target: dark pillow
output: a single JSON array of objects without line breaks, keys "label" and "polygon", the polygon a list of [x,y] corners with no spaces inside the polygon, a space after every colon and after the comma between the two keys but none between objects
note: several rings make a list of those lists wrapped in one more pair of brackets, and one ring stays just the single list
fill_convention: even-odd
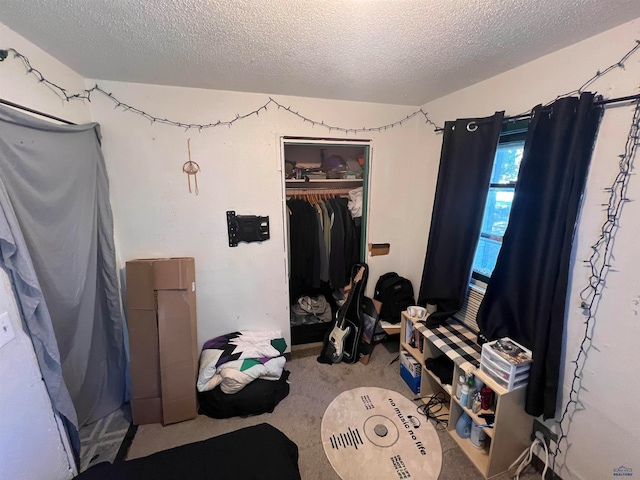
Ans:
[{"label": "dark pillow", "polygon": [[276,381],[259,379],[254,380],[237,393],[233,394],[225,394],[218,386],[212,390],[198,393],[199,413],[210,417],[219,419],[240,416],[251,416],[274,411],[277,404],[289,394],[290,388],[287,380],[290,372],[284,370],[280,379]]}]

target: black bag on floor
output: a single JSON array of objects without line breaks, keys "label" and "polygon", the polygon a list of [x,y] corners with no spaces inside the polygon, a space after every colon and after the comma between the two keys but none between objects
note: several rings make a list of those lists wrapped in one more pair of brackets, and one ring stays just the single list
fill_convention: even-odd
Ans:
[{"label": "black bag on floor", "polygon": [[380,315],[380,320],[384,320],[391,323],[399,323],[401,318],[401,312],[405,310],[410,306],[415,304],[414,291],[410,280],[400,276],[395,272],[390,272],[380,276],[375,286],[374,299],[382,303]]}]

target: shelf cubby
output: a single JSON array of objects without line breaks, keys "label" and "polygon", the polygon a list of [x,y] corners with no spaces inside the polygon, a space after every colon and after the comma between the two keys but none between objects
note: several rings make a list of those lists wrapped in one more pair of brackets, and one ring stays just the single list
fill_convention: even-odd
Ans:
[{"label": "shelf cubby", "polygon": [[[524,412],[525,388],[508,391],[499,385],[478,368],[467,371],[468,363],[462,368],[454,357],[453,386],[442,384],[439,378],[424,366],[426,359],[449,353],[441,351],[429,338],[429,330],[421,326],[419,330],[423,337],[423,350],[421,351],[407,343],[407,333],[416,328],[417,321],[403,312],[401,320],[401,337],[400,348],[422,364],[422,371],[419,395],[426,401],[432,395],[443,392],[449,400],[449,418],[447,430],[456,443],[486,479],[504,473],[526,447],[530,446],[530,434],[532,427],[533,418]],[[462,374],[472,373],[494,392],[494,401],[493,408],[475,413],[470,409],[462,405],[455,395],[456,379]],[[484,428],[486,438],[483,448],[478,448],[467,438],[461,438],[457,433],[455,427],[458,420],[463,413],[467,413],[475,423],[482,425],[486,424],[485,420],[478,416],[484,413],[494,414],[493,428]]]}]

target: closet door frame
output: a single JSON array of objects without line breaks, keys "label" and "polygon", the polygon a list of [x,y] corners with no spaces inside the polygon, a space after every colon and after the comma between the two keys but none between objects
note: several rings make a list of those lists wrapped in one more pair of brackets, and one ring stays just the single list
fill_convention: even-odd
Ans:
[{"label": "closet door frame", "polygon": [[285,146],[292,145],[333,146],[359,147],[364,148],[364,168],[362,181],[363,189],[363,215],[362,213],[363,224],[361,234],[360,257],[360,261],[366,262],[368,255],[367,251],[369,225],[368,216],[370,197],[370,193],[369,189],[372,166],[373,143],[371,139],[349,139],[318,137],[306,137],[280,136],[280,157],[282,202],[284,250],[285,254],[284,259],[285,263],[286,285],[288,285],[290,272],[288,259],[289,253],[288,241],[289,235],[288,227],[286,179],[285,176]]}]

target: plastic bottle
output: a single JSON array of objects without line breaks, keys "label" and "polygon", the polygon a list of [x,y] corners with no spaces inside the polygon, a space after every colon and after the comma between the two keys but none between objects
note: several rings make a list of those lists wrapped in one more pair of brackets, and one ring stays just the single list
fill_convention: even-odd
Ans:
[{"label": "plastic bottle", "polygon": [[465,383],[465,379],[464,375],[460,375],[458,381],[455,393],[456,398],[459,400],[460,400],[461,395],[461,391],[462,387]]},{"label": "plastic bottle", "polygon": [[463,383],[463,384],[460,388],[460,404],[466,408],[467,404],[469,396],[469,388],[468,383]]},{"label": "plastic bottle", "polygon": [[469,375],[468,382],[467,399],[466,403],[462,404],[471,410],[473,404],[473,400],[476,390],[474,375]]},{"label": "plastic bottle", "polygon": [[489,410],[492,407],[493,403],[493,392],[489,387],[485,386],[481,388],[481,408],[485,410]]},{"label": "plastic bottle", "polygon": [[455,427],[456,432],[460,438],[469,438],[471,433],[471,426],[472,422],[471,418],[468,414],[463,412],[462,414],[456,423],[456,429]]},{"label": "plastic bottle", "polygon": [[476,391],[476,392],[473,396],[472,409],[471,407],[472,412],[478,414],[481,408],[481,396],[480,392]]},{"label": "plastic bottle", "polygon": [[484,448],[486,436],[486,434],[483,428],[478,424],[472,421],[470,431],[470,438],[471,444],[475,447],[480,449]]}]

